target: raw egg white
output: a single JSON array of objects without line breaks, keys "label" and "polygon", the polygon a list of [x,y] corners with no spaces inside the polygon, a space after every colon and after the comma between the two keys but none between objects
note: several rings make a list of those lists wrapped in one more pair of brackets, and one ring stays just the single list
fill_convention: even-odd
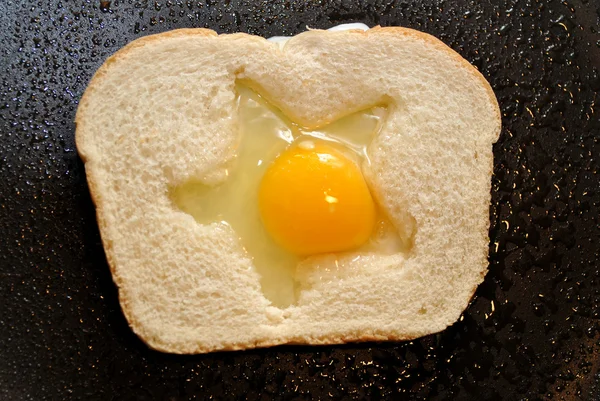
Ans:
[{"label": "raw egg white", "polygon": [[401,244],[395,231],[376,204],[376,197],[366,183],[361,170],[369,166],[368,146],[380,129],[385,113],[384,107],[375,107],[349,115],[323,127],[313,130],[304,129],[286,118],[282,113],[249,88],[237,84],[240,137],[234,161],[223,184],[213,187],[191,182],[172,189],[171,196],[175,204],[202,224],[220,224],[230,226],[240,238],[240,243],[253,261],[253,265],[261,276],[261,284],[266,297],[277,307],[286,307],[294,303],[297,296],[296,268],[305,257],[317,254],[343,255],[346,251],[370,253],[390,253],[399,251]]}]

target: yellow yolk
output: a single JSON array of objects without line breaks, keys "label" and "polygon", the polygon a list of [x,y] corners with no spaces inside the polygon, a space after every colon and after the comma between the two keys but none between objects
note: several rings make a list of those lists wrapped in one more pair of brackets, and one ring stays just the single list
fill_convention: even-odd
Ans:
[{"label": "yellow yolk", "polygon": [[305,141],[283,152],[266,171],[259,189],[259,205],[262,220],[268,232],[279,245],[298,255],[308,255],[344,251],[359,247],[368,240],[373,232],[376,221],[376,212],[375,205],[361,171],[357,165],[334,147],[319,142]]}]

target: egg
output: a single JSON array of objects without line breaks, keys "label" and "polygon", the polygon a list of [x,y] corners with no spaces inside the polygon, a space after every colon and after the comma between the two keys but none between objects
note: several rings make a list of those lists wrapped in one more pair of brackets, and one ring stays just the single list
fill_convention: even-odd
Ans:
[{"label": "egg", "polygon": [[357,112],[315,129],[304,128],[290,120],[258,94],[244,85],[236,84],[239,128],[239,139],[234,160],[227,170],[225,179],[219,185],[210,186],[197,182],[190,182],[171,189],[170,195],[174,203],[183,211],[190,214],[201,224],[215,224],[230,227],[239,239],[244,252],[252,259],[252,265],[261,276],[261,284],[266,297],[276,306],[285,307],[293,304],[297,296],[296,268],[308,257],[323,254],[343,257],[350,251],[360,254],[396,252],[402,245],[393,227],[387,219],[363,173],[370,163],[368,147],[381,127],[386,111],[384,107],[375,107]]}]

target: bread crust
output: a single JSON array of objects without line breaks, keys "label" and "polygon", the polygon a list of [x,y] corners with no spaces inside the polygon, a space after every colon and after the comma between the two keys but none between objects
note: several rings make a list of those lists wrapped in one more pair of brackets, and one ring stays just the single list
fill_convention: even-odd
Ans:
[{"label": "bread crust", "polygon": [[[134,50],[152,43],[179,37],[196,36],[211,37],[218,41],[220,37],[236,35],[243,39],[263,41],[266,39],[242,33],[219,35],[213,30],[202,28],[186,28],[139,38],[128,44],[106,60],[93,76],[80,101],[75,120],[76,128],[76,145],[82,160],[85,164],[88,185],[92,200],[96,208],[96,215],[108,264],[115,284],[119,290],[119,302],[130,327],[150,348],[164,352],[191,354],[204,353],[216,351],[232,351],[281,345],[325,345],[361,342],[404,341],[420,337],[419,332],[412,335],[396,335],[387,331],[363,333],[353,333],[343,336],[330,336],[326,335],[312,337],[302,336],[285,339],[277,338],[259,340],[251,343],[245,342],[236,342],[216,347],[209,347],[198,344],[181,349],[174,349],[171,345],[153,337],[144,332],[142,323],[137,321],[130,308],[130,301],[121,290],[123,282],[118,272],[112,242],[102,234],[109,229],[109,224],[103,217],[103,210],[106,199],[99,189],[96,167],[93,160],[101,156],[89,153],[93,151],[86,143],[88,139],[84,135],[87,122],[82,116],[89,105],[89,100],[105,78],[116,64],[125,60]],[[353,30],[345,33],[356,35],[410,36],[426,42],[449,55],[470,73],[487,92],[490,103],[494,105],[497,129],[496,140],[500,134],[501,116],[497,100],[490,85],[480,72],[456,52],[434,36],[408,28],[377,26],[367,31]],[[490,176],[494,170],[491,163],[487,168]],[[471,299],[477,289],[477,285],[471,289]],[[488,271],[482,271],[483,277]]]}]

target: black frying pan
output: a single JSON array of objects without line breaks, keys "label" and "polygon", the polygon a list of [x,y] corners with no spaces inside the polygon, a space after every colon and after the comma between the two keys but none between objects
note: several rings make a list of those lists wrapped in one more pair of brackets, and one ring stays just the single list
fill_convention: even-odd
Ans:
[{"label": "black frying pan", "polygon": [[[262,2],[161,0],[13,1],[0,2],[1,69],[0,123],[0,400],[202,399],[333,399],[398,398],[413,400],[553,400],[600,400],[600,230],[599,226],[600,84],[600,6],[596,0],[547,1],[511,0],[506,2],[455,0],[328,2],[305,1]],[[74,116],[79,99],[94,71],[109,55],[134,38],[181,27],[209,27],[220,32],[246,32],[267,36],[299,33],[307,26],[321,28],[350,21],[411,27],[436,35],[479,68],[492,84],[503,111],[503,133],[494,150],[493,204],[490,209],[490,271],[461,320],[443,332],[411,342],[318,347],[285,347],[195,356],[173,356],[150,351],[129,329],[120,309],[102,248],[82,165],[74,145]]]}]

